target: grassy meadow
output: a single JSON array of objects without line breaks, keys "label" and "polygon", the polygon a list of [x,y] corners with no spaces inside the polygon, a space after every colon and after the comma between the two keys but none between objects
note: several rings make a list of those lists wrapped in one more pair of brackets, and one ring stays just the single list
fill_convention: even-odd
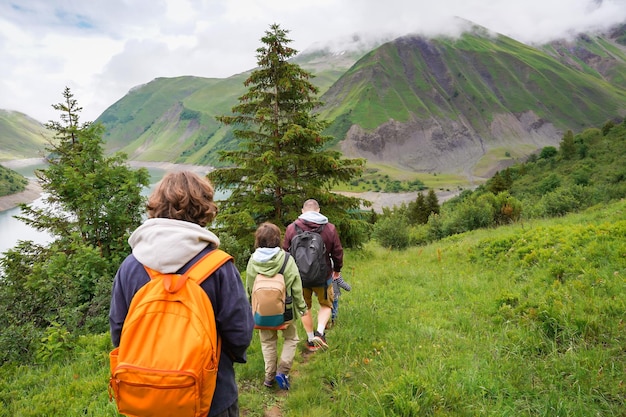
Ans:
[{"label": "grassy meadow", "polygon": [[[240,407],[244,416],[626,416],[626,200],[555,219],[527,221],[496,229],[479,230],[451,237],[430,245],[392,252],[370,241],[361,251],[346,251],[343,276],[354,288],[342,295],[337,326],[326,333],[330,350],[313,354],[298,353],[292,372],[292,389],[287,392],[263,388],[263,361],[257,333],[248,352],[249,363],[236,366],[240,387]],[[107,394],[109,337],[104,334],[82,338],[72,352],[54,356],[38,367],[0,367],[0,416],[22,417],[61,416],[116,416]],[[64,338],[62,334],[50,334],[50,338]]]}]

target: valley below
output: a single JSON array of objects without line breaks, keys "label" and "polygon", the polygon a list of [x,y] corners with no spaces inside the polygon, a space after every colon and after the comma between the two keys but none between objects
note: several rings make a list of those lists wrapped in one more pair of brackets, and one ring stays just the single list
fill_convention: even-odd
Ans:
[{"label": "valley below", "polygon": [[[357,197],[372,202],[371,209],[380,214],[384,208],[391,208],[414,201],[417,197],[418,192],[412,192],[390,193],[370,191],[363,192],[342,192],[342,194],[353,197]],[[29,204],[41,196],[42,189],[38,181],[34,178],[30,178],[26,190],[22,192],[0,197],[0,211],[4,211],[16,207],[20,204]],[[157,169],[165,171],[184,170],[190,170],[199,174],[204,175],[213,169],[209,166],[205,166],[185,164],[176,164],[168,162],[157,162],[129,161],[128,163],[131,167],[136,168],[143,167],[151,169]],[[23,168],[33,165],[42,164],[43,160],[39,158],[32,158],[30,159],[25,159],[6,161],[2,162],[2,165],[10,169]],[[459,194],[460,190],[435,190],[440,204]]]}]

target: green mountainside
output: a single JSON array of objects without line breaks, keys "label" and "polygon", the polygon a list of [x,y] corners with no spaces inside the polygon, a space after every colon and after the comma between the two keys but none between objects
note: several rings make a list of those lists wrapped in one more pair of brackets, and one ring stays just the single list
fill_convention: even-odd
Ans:
[{"label": "green mountainside", "polygon": [[488,34],[481,29],[454,39],[445,38],[429,39],[417,36],[407,36],[394,40],[367,54],[339,79],[322,98],[326,105],[321,114],[334,123],[331,129],[336,138],[342,139],[341,150],[349,157],[364,157],[371,161],[385,162],[413,171],[439,172],[464,171],[471,177],[484,158],[494,159],[493,153],[523,157],[544,146],[559,143],[563,130],[570,129],[576,132],[626,114],[626,90],[623,77],[626,73],[626,54],[607,39],[599,37],[584,42],[587,49],[580,48],[577,54],[602,56],[603,65],[594,66],[554,48],[554,56],[540,49],[525,45],[505,36]]},{"label": "green mountainside", "polygon": [[[120,150],[128,154],[130,159],[135,160],[217,165],[217,150],[236,147],[230,128],[221,126],[216,120],[216,116],[228,114],[246,89],[243,84],[250,72],[246,72],[223,79],[214,79],[195,77],[159,78],[134,89],[104,112],[97,120],[106,126],[105,138],[109,152]],[[313,82],[324,92],[365,52],[353,52],[334,54],[328,51],[317,50],[300,54],[294,62],[316,74]]]},{"label": "green mountainside", "polygon": [[33,158],[38,158],[42,157],[46,141],[53,137],[41,123],[22,113],[14,111],[0,110],[0,161],[7,160]]},{"label": "green mountainside", "polygon": [[[498,169],[525,157],[545,146],[557,144],[566,129],[577,131],[626,115],[626,53],[618,41],[622,33],[615,29],[610,35],[582,35],[572,42],[560,41],[536,48],[476,27],[457,39],[447,38],[428,39],[417,36],[404,36],[371,49],[352,52],[323,49],[305,51],[293,61],[315,74],[314,82],[320,89],[325,106],[319,110],[324,118],[333,122],[328,132],[336,138],[334,145],[349,157],[364,157],[371,162],[413,172],[460,173],[470,178],[487,177]],[[216,123],[215,116],[229,113],[245,90],[243,82],[249,73],[241,73],[225,79],[206,79],[195,77],[161,78],[136,88],[104,112],[99,119],[107,128],[106,140],[110,150],[124,150],[132,159],[216,165],[218,150],[237,146],[230,129]]]}]

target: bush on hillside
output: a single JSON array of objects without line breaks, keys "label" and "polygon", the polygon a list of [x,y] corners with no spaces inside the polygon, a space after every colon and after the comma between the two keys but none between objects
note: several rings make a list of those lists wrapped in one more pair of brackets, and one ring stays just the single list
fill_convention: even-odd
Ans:
[{"label": "bush on hillside", "polygon": [[467,198],[452,211],[442,210],[443,230],[445,236],[461,233],[480,228],[492,226],[495,212],[494,207],[490,203],[488,198],[477,198],[479,199]]},{"label": "bush on hillside", "polygon": [[395,215],[391,215],[383,218],[376,223],[373,228],[373,237],[381,246],[393,249],[404,249],[408,247],[409,243],[408,223],[404,217]]}]

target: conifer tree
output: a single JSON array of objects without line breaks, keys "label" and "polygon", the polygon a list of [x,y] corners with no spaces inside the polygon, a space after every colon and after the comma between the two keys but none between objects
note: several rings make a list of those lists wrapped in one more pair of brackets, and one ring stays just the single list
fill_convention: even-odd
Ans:
[{"label": "conifer tree", "polygon": [[439,214],[440,212],[440,207],[437,196],[434,190],[435,189],[430,188],[427,194],[425,204],[426,205],[428,214],[427,213],[427,218],[432,214]]},{"label": "conifer tree", "polygon": [[563,158],[567,160],[572,159],[576,153],[576,147],[574,141],[574,136],[572,130],[568,130],[564,135],[560,144],[560,151]]},{"label": "conifer tree", "polygon": [[322,134],[328,123],[322,120],[313,111],[321,104],[317,96],[319,89],[310,82],[313,75],[288,60],[298,52],[289,46],[292,41],[278,24],[273,24],[261,39],[263,46],[257,49],[257,67],[243,83],[249,90],[239,98],[239,104],[232,108],[232,114],[218,117],[221,122],[234,127],[233,133],[241,145],[237,150],[220,151],[220,160],[231,165],[213,171],[207,175],[217,188],[231,190],[231,195],[220,207],[220,227],[240,239],[251,239],[257,224],[267,221],[284,226],[294,220],[301,212],[302,203],[309,198],[315,198],[320,203],[322,210],[337,226],[344,242],[349,245],[360,243],[359,231],[363,231],[364,226],[350,217],[349,211],[359,210],[361,200],[332,193],[330,188],[339,182],[348,181],[361,175],[365,161],[361,159],[343,159],[340,153],[324,148],[332,137]]},{"label": "conifer tree", "polygon": [[409,216],[408,215],[409,224],[413,225],[418,224],[426,224],[428,219],[429,214],[427,210],[425,198],[424,194],[422,192],[418,192],[416,200],[409,204],[408,212]]}]

